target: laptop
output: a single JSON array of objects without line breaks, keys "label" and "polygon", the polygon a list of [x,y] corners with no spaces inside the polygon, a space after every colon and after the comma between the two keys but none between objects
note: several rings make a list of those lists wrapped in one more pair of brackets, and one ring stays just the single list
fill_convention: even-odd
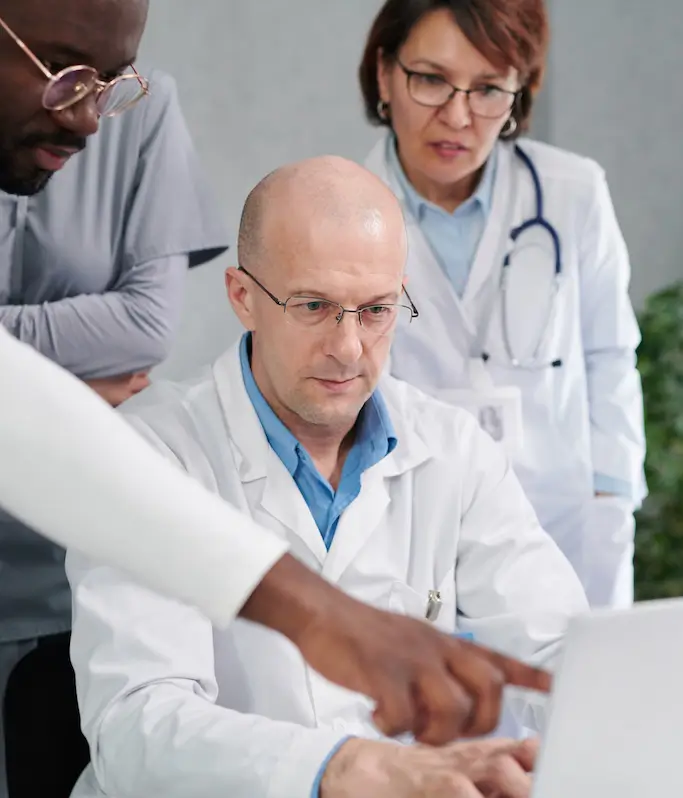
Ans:
[{"label": "laptop", "polygon": [[549,711],[532,793],[533,798],[654,798],[661,795],[683,798],[683,599],[638,603],[630,610],[600,610],[571,620],[549,705]]}]

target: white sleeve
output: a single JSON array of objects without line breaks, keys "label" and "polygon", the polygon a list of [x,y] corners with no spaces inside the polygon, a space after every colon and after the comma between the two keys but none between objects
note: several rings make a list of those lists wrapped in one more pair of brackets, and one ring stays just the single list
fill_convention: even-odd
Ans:
[{"label": "white sleeve", "polygon": [[[619,227],[604,173],[599,171],[591,204],[588,208],[580,240],[581,318],[591,429],[592,463],[597,491],[623,496],[628,501],[630,512],[641,503],[647,492],[644,478],[645,438],[641,381],[636,365],[636,351],[640,343],[640,332],[629,296],[630,266],[626,245]],[[610,550],[609,534],[612,530],[608,527],[595,532],[595,544]],[[614,559],[617,564],[620,558],[618,554]]]},{"label": "white sleeve", "polygon": [[0,329],[0,507],[63,547],[74,547],[94,559],[121,568],[154,589],[195,605],[220,627],[229,624],[266,572],[286,553],[286,544],[203,488],[154,451],[152,447],[87,386],[30,348]]},{"label": "white sleeve", "polygon": [[[310,728],[235,711],[215,704],[219,691],[216,675],[212,625],[193,608],[154,593],[130,581],[114,569],[94,565],[72,551],[67,558],[67,569],[73,593],[73,625],[71,652],[76,677],[83,730],[90,745],[97,794],[128,798],[147,796],[210,798],[245,796],[252,798],[309,798],[317,774],[335,746],[345,737],[345,732]],[[228,645],[230,653],[239,661],[239,654]],[[236,671],[231,677],[240,680],[243,675]]]},{"label": "white sleeve", "polygon": [[[544,532],[519,482],[500,447],[473,420],[468,425],[468,441],[463,441],[463,450],[468,452],[469,486],[463,515],[456,573],[459,630],[473,633],[476,642],[534,665],[552,669],[555,665],[569,620],[573,615],[588,611],[587,599],[575,571],[550,536]],[[538,729],[544,713],[528,712],[533,703],[544,705],[544,700],[529,696],[513,703],[523,725]]]}]

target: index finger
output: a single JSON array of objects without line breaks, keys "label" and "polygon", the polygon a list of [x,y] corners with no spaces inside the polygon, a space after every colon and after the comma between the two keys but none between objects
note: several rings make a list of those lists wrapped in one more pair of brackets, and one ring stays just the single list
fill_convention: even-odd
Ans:
[{"label": "index finger", "polygon": [[515,659],[482,647],[467,641],[461,641],[461,645],[474,648],[482,656],[503,673],[506,684],[543,693],[549,693],[552,687],[552,676],[545,670],[528,665]]}]

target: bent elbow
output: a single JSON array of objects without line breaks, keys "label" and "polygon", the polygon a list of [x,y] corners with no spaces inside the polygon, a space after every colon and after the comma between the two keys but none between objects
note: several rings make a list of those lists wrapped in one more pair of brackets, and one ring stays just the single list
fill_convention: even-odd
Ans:
[{"label": "bent elbow", "polygon": [[162,363],[169,355],[171,351],[178,325],[177,320],[164,314],[145,312],[144,307],[131,314],[132,320],[135,326],[135,334],[131,335],[127,353],[128,358],[133,367],[125,369],[128,373],[150,369]]}]

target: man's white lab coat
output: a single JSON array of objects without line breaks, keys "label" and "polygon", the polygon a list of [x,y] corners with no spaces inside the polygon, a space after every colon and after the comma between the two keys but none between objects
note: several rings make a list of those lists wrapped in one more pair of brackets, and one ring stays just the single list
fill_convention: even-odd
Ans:
[{"label": "man's white lab coat", "polygon": [[[134,426],[166,455],[215,492],[289,544],[291,553],[343,590],[375,606],[424,618],[429,590],[439,590],[443,603],[435,625],[446,631],[472,631],[477,641],[535,663],[549,663],[557,651],[569,616],[587,608],[585,597],[575,572],[550,538],[543,532],[505,457],[471,416],[388,376],[380,385],[399,443],[391,454],[363,474],[361,493],[342,515],[329,553],[296,483],[269,445],[244,385],[236,346],[198,380],[181,385],[157,385],[127,405]],[[363,697],[330,684],[307,666],[294,646],[280,635],[241,620],[219,633],[199,612],[140,587],[118,572],[70,555],[67,566],[74,593],[73,659],[85,732],[90,742],[94,761],[73,796],[196,798],[309,798],[315,776],[333,745],[348,735],[377,736],[370,722],[371,703]]]}]

